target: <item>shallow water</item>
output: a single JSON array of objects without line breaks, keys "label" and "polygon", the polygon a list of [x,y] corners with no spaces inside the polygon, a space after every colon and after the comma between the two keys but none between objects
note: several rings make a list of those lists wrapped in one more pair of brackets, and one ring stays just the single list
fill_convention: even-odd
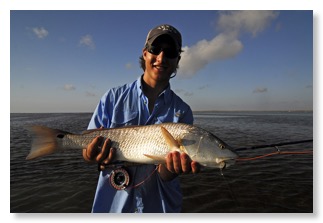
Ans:
[{"label": "shallow water", "polygon": [[[251,161],[240,161],[224,170],[222,175],[219,170],[207,170],[195,175],[181,175],[181,184],[184,197],[183,204],[183,212],[234,213],[269,213],[273,212],[298,213],[313,213],[313,155],[277,155]],[[78,133],[86,129],[91,116],[91,113],[62,113],[60,114],[11,114],[10,145],[10,209],[12,213],[37,212],[55,213],[70,212],[77,213],[90,212],[97,182],[98,174],[96,165],[90,165],[84,162],[79,151],[70,151],[31,161],[24,161],[30,149],[31,139],[24,128],[25,126],[38,124],[71,132]],[[234,148],[301,140],[313,138],[313,112],[199,112],[194,114],[195,124],[210,131]],[[292,151],[313,150],[313,142],[279,147],[280,151]],[[250,157],[275,152],[275,147],[266,149],[250,150],[238,152],[241,157]]]}]

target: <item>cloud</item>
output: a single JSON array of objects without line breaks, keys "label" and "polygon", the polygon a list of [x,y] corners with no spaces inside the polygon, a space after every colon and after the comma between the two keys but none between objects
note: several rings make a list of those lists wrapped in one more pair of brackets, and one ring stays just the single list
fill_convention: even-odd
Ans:
[{"label": "cloud", "polygon": [[278,12],[271,11],[255,10],[251,10],[249,11],[238,11],[220,12],[220,17],[218,23],[219,29],[226,33],[235,33],[237,36],[243,32],[250,33],[255,37],[266,28],[270,25],[271,21],[278,16]]},{"label": "cloud", "polygon": [[175,89],[175,92],[179,94],[185,92],[185,90],[183,89]]},{"label": "cloud", "polygon": [[191,47],[187,47],[187,46],[183,48],[184,52],[182,54],[182,58],[179,65],[180,69],[179,70],[179,75],[189,77],[194,76],[197,72],[203,68],[212,61],[230,58],[235,56],[242,50],[243,46],[239,40],[233,39],[228,36],[224,34],[220,34],[210,41],[202,40],[197,43]]},{"label": "cloud", "polygon": [[63,88],[64,90],[68,91],[72,91],[76,89],[74,85],[70,84],[65,84]]},{"label": "cloud", "polygon": [[187,97],[193,96],[195,94],[193,92],[189,92],[183,89],[175,89],[175,91],[177,94],[181,94]]},{"label": "cloud", "polygon": [[195,94],[192,92],[186,92],[185,91],[184,96],[189,97],[193,96]]},{"label": "cloud", "polygon": [[33,33],[40,39],[42,39],[48,36],[49,32],[43,27],[36,27],[32,28]]},{"label": "cloud", "polygon": [[128,63],[125,65],[126,69],[132,69],[133,66],[132,63]]},{"label": "cloud", "polygon": [[79,40],[79,45],[82,46],[88,47],[90,49],[95,49],[95,44],[93,40],[91,35],[87,34],[87,35],[81,37],[80,42]]},{"label": "cloud", "polygon": [[92,92],[86,91],[85,94],[87,97],[96,97],[97,95],[96,94]]},{"label": "cloud", "polygon": [[232,58],[236,56],[243,48],[243,43],[239,40],[239,36],[243,33],[248,33],[255,37],[267,27],[278,15],[278,13],[273,11],[232,11],[226,12],[219,12],[219,18],[217,24],[217,28],[220,33],[211,40],[206,40],[204,39],[191,46],[187,46],[183,47],[182,59],[180,61],[179,65],[180,69],[178,71],[179,76],[188,78],[193,76],[211,62]]},{"label": "cloud", "polygon": [[211,87],[207,84],[208,85],[205,85],[198,87],[198,90],[203,90],[208,88]]},{"label": "cloud", "polygon": [[264,93],[268,91],[269,90],[265,87],[263,88],[255,88],[257,89],[253,90],[253,93]]}]

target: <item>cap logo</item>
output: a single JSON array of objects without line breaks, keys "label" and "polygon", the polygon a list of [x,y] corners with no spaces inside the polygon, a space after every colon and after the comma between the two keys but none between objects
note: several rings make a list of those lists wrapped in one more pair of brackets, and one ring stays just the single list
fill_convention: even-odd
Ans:
[{"label": "cap logo", "polygon": [[177,34],[177,30],[172,27],[168,25],[162,25],[157,28],[158,29],[159,29],[163,31],[169,31],[173,33]]}]

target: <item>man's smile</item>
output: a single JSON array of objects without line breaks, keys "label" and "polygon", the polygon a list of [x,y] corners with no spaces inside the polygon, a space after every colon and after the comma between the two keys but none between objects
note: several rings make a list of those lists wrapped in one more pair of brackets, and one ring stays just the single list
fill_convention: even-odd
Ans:
[{"label": "man's smile", "polygon": [[165,71],[167,68],[167,66],[159,65],[153,65],[153,67],[159,71]]}]

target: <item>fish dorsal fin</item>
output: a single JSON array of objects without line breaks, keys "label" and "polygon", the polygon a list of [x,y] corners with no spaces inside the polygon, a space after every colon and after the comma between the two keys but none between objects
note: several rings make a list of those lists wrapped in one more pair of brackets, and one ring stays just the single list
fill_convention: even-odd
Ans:
[{"label": "fish dorsal fin", "polygon": [[162,126],[161,125],[161,130],[165,140],[166,140],[166,142],[169,147],[169,148],[171,151],[176,150],[180,150],[180,146],[177,140],[175,140],[173,136],[169,133],[167,129]]}]

